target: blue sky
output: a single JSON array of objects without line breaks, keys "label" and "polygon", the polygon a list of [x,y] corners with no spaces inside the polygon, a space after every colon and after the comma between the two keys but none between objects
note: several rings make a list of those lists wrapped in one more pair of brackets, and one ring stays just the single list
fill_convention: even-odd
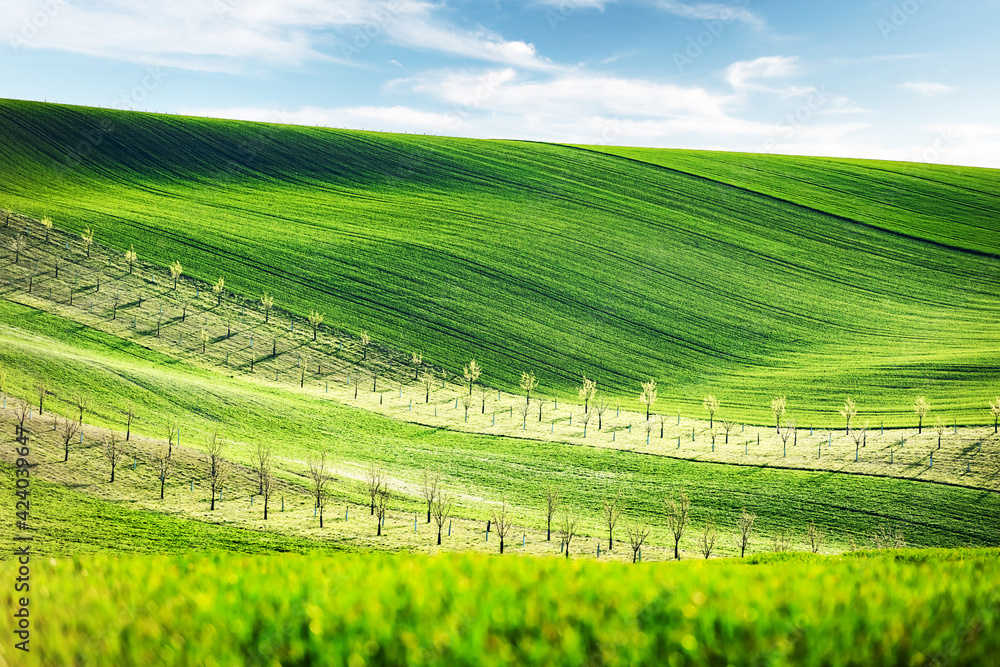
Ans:
[{"label": "blue sky", "polygon": [[493,1],[451,0],[175,0],[157,3],[134,0],[0,0],[0,97],[316,125],[476,137],[896,159],[1000,168],[1000,0],[922,0],[817,2],[654,0],[553,0]]}]

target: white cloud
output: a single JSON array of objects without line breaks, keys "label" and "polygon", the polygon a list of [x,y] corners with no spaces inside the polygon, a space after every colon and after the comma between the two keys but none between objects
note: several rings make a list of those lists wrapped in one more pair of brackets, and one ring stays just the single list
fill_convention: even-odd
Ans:
[{"label": "white cloud", "polygon": [[800,70],[798,63],[798,57],[772,56],[759,58],[749,61],[739,61],[729,66],[726,71],[726,81],[734,88],[738,90],[759,89],[767,89],[756,82],[760,80],[786,78],[798,74]]},{"label": "white cloud", "polygon": [[[534,46],[522,41],[510,41],[488,31],[458,28],[440,17],[443,6],[420,0],[282,0],[173,0],[168,3],[151,3],[140,0],[53,0],[51,13],[40,27],[30,29],[30,38],[22,40],[21,47],[59,50],[106,58],[200,70],[239,72],[252,62],[292,67],[310,59],[350,63],[374,41],[385,40],[401,46],[535,69],[552,69],[551,63],[537,54]],[[0,16],[0,32],[19,35],[38,12],[36,0],[7,0]]]},{"label": "white cloud", "polygon": [[932,82],[908,82],[900,85],[900,88],[914,92],[925,97],[933,97],[942,95],[957,90],[957,87],[951,86],[945,84]]},{"label": "white cloud", "polygon": [[734,4],[716,3],[686,3],[675,0],[657,0],[656,5],[665,10],[683,18],[702,20],[720,20],[726,22],[742,22],[756,29],[761,30],[767,27],[765,20],[749,9],[750,2],[746,0]]}]

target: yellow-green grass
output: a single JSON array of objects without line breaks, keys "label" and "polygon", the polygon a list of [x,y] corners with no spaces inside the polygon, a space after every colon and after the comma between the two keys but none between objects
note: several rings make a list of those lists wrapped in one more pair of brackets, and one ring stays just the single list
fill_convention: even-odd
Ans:
[{"label": "yellow-green grass", "polygon": [[[30,564],[30,653],[22,654],[5,638],[0,655],[9,664],[41,665],[270,664],[357,665],[662,665],[666,664],[867,665],[989,664],[1000,651],[1000,589],[996,586],[1000,565],[996,551],[862,553],[848,557],[779,559],[756,565],[727,561],[624,565],[575,560],[483,556],[303,555],[262,556],[206,555],[131,558],[33,559]],[[19,609],[17,595],[9,585],[3,595],[5,610]],[[0,623],[3,636],[11,638],[13,615],[5,613]],[[4,580],[13,580],[17,565],[9,561],[0,565]]]},{"label": "yellow-green grass", "polygon": [[894,426],[913,426],[912,401],[925,393],[937,408],[967,423],[986,423],[986,401],[995,395],[998,383],[998,176],[997,171],[852,161],[659,151],[625,157],[565,146],[351,132],[7,102],[0,103],[0,205],[36,217],[48,215],[75,233],[87,226],[122,254],[133,242],[141,256],[162,267],[177,258],[188,274],[208,283],[223,275],[234,292],[253,297],[266,289],[299,318],[315,307],[327,314],[327,322],[355,334],[367,328],[378,342],[401,351],[422,350],[428,360],[455,373],[473,356],[485,367],[484,383],[515,391],[521,370],[535,370],[545,395],[567,399],[583,373],[636,409],[640,380],[658,378],[661,399],[693,415],[707,392],[719,396],[736,420],[767,424],[770,399],[784,393],[802,422],[836,425],[836,410],[849,395]]}]

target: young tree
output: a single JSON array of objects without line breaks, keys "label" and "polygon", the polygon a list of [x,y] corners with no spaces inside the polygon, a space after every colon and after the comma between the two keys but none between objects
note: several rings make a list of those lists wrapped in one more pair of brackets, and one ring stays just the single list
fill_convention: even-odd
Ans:
[{"label": "young tree", "polygon": [[264,310],[265,314],[265,323],[269,322],[269,314],[274,305],[274,300],[273,296],[269,296],[265,290],[260,300],[261,305]]},{"label": "young tree", "polygon": [[371,343],[371,338],[368,332],[365,329],[360,335],[360,341],[363,351],[363,360],[367,360],[367,350]]},{"label": "young tree", "polygon": [[622,510],[622,492],[620,489],[613,499],[605,499],[603,505],[604,506],[603,517],[604,525],[609,529],[609,536],[608,551],[613,551],[613,531],[620,517]]},{"label": "young tree", "polygon": [[58,253],[54,253],[53,256],[52,263],[54,271],[54,277],[57,281],[59,278],[59,274],[60,270],[64,263],[63,257]]},{"label": "young tree", "polygon": [[269,500],[277,484],[277,482],[273,474],[270,462],[268,462],[261,480],[261,485],[260,490],[263,497],[264,509],[264,520],[266,521],[268,517],[268,508]]},{"label": "young tree", "polygon": [[415,376],[414,377],[414,381],[419,381],[419,370],[423,362],[423,358],[421,353],[413,352],[411,355],[411,362],[414,367]]},{"label": "young tree", "polygon": [[5,227],[9,227],[10,219],[13,213],[13,212],[7,209],[0,208],[0,215],[4,216]]},{"label": "young tree", "polygon": [[223,443],[218,437],[218,432],[214,430],[206,445],[205,452],[205,459],[208,467],[211,495],[211,503],[210,510],[214,511],[217,494],[219,496],[227,481],[229,473],[229,466],[223,458]]},{"label": "young tree", "polygon": [[259,489],[258,494],[263,494],[265,477],[266,473],[271,469],[272,451],[272,447],[262,442],[258,441],[253,452],[253,460],[254,470],[258,478]]},{"label": "young tree", "polygon": [[432,474],[429,470],[425,469],[422,476],[422,490],[423,496],[427,504],[427,524],[431,522],[432,509],[435,499],[439,493],[440,475],[439,473]]},{"label": "young tree", "polygon": [[37,396],[38,396],[39,410],[39,416],[43,415],[43,405],[46,395],[50,393],[48,387],[46,380],[38,380],[35,384],[34,388]]},{"label": "young tree", "polygon": [[714,424],[713,420],[715,412],[720,408],[720,404],[714,395],[709,395],[704,398],[703,403],[704,408],[707,410],[710,416],[710,428],[712,428]]},{"label": "young tree", "polygon": [[844,408],[840,410],[840,415],[846,419],[846,430],[849,434],[851,430],[850,424],[852,419],[857,415],[857,411],[855,403],[851,398],[848,398],[844,404]]},{"label": "young tree", "polygon": [[602,430],[602,424],[603,414],[606,412],[610,405],[608,398],[602,394],[595,403],[595,410],[598,416],[598,426],[599,430]]},{"label": "young tree", "polygon": [[541,423],[543,418],[543,409],[546,403],[545,399],[538,396],[535,400],[536,405],[538,408],[538,422]]},{"label": "young tree", "polygon": [[655,427],[655,421],[652,419],[648,419],[643,423],[643,427],[645,431],[647,436],[646,440],[648,444],[651,434]]},{"label": "young tree", "polygon": [[530,409],[530,405],[527,403],[523,405],[519,405],[517,408],[518,413],[522,416],[522,426],[526,431],[526,417]]},{"label": "young tree", "polygon": [[79,414],[79,423],[81,426],[85,411],[90,408],[90,399],[84,394],[78,393],[74,395],[73,404],[77,409]]},{"label": "young tree", "polygon": [[463,406],[464,410],[464,415],[466,422],[468,418],[468,412],[473,400],[471,395],[467,394],[463,394],[461,398],[461,402]]},{"label": "young tree", "polygon": [[377,535],[381,536],[382,529],[391,495],[387,485],[383,485],[379,490],[375,502],[375,514],[378,520],[378,530]]},{"label": "young tree", "polygon": [[937,448],[940,449],[944,432],[946,431],[946,426],[940,417],[937,417],[935,423],[934,427],[934,431],[938,434],[938,441]]},{"label": "young tree", "polygon": [[30,413],[31,407],[25,400],[17,399],[13,404],[13,408],[17,422],[16,427],[16,439],[22,443],[26,441],[26,436],[25,423]]},{"label": "young tree", "polygon": [[358,395],[360,380],[360,372],[356,372],[351,379],[351,383],[354,387],[354,399],[357,399]]},{"label": "young tree", "polygon": [[771,405],[771,411],[776,423],[776,432],[780,432],[780,422],[783,415],[785,414],[787,401],[785,397],[781,396],[772,400]]},{"label": "young tree", "polygon": [[568,515],[563,518],[563,523],[560,532],[561,542],[564,547],[566,559],[569,559],[569,551],[571,542],[576,533],[576,520]]},{"label": "young tree", "polygon": [[90,257],[91,248],[94,241],[94,233],[88,226],[81,235],[81,239],[86,249],[86,255],[89,260]]},{"label": "young tree", "polygon": [[26,242],[23,236],[19,235],[9,240],[9,244],[11,249],[14,254],[14,264],[17,265],[19,261],[19,255],[25,250]]},{"label": "young tree", "polygon": [[522,372],[521,377],[520,386],[526,395],[526,404],[530,402],[530,397],[531,391],[537,387],[538,382],[534,375],[533,371],[529,373]]},{"label": "young tree", "polygon": [[504,498],[499,512],[494,507],[492,514],[493,525],[500,540],[500,554],[504,553],[505,538],[512,528],[513,524],[512,517],[507,508],[505,498]]},{"label": "young tree", "polygon": [[380,466],[376,465],[375,463],[371,463],[368,469],[366,477],[368,493],[370,497],[371,505],[371,514],[375,516],[376,502],[379,494],[386,485],[385,476]]},{"label": "young tree", "polygon": [[438,530],[437,539],[437,544],[439,547],[442,543],[442,536],[443,528],[450,515],[452,504],[451,498],[444,496],[439,490],[435,497],[432,509],[432,514]]},{"label": "young tree", "polygon": [[794,428],[787,426],[785,428],[779,429],[778,434],[783,444],[784,451],[787,452],[787,441],[791,438],[794,433]]},{"label": "young tree", "polygon": [[668,524],[675,540],[675,559],[680,560],[679,551],[679,542],[685,530],[688,519],[688,515],[690,507],[690,499],[682,490],[678,501],[672,497],[666,500],[668,509],[667,514]]},{"label": "young tree", "polygon": [[50,242],[50,234],[53,227],[53,221],[48,216],[42,217],[41,224],[45,231],[45,242],[48,243]]},{"label": "young tree", "polygon": [[725,444],[728,444],[728,440],[729,434],[732,429],[735,425],[734,423],[728,420],[720,420],[720,423],[725,433]]},{"label": "young tree", "polygon": [[161,485],[160,499],[163,500],[165,492],[165,480],[170,472],[172,464],[172,457],[168,448],[161,448],[157,461],[158,464],[159,478]]},{"label": "young tree", "polygon": [[168,425],[167,429],[168,433],[168,454],[172,455],[172,447],[174,443],[175,438],[178,434],[178,428],[174,425]]},{"label": "young tree", "polygon": [[866,439],[866,435],[868,428],[868,423],[866,422],[864,427],[860,429],[854,429],[851,433],[852,438],[855,442],[856,446],[856,463],[858,459],[859,450]]},{"label": "young tree", "polygon": [[790,538],[784,529],[782,529],[773,535],[772,542],[772,551],[775,553],[779,553],[787,551],[790,549]]},{"label": "young tree", "polygon": [[120,292],[116,292],[115,296],[112,298],[113,310],[113,314],[112,321],[116,321],[117,312],[117,308],[120,302]]},{"label": "young tree", "polygon": [[807,538],[809,541],[811,553],[818,553],[821,547],[824,537],[823,533],[813,524],[811,522],[808,527]]},{"label": "young tree", "polygon": [[485,414],[485,404],[487,395],[489,391],[488,387],[484,386],[480,386],[481,400],[481,414]]},{"label": "young tree", "polygon": [[176,290],[177,288],[177,284],[179,277],[183,274],[183,269],[181,264],[177,259],[169,265],[170,274],[173,281],[173,289]]},{"label": "young tree", "polygon": [[710,557],[716,542],[717,534],[714,522],[710,520],[705,523],[699,542],[701,552],[706,560]]},{"label": "young tree", "polygon": [[633,564],[637,563],[637,558],[638,554],[650,533],[650,526],[646,524],[634,523],[630,521],[626,520],[625,526],[627,534],[633,553]]},{"label": "young tree", "polygon": [[643,391],[640,396],[640,401],[646,405],[646,419],[649,420],[650,416],[650,410],[653,403],[655,403],[657,397],[656,382],[654,379],[650,379],[649,381],[641,384]]},{"label": "young tree", "polygon": [[108,435],[104,436],[103,443],[103,452],[111,467],[111,471],[110,482],[113,483],[115,479],[115,474],[116,466],[124,455],[125,451],[123,444],[117,439],[117,435],[113,432]]},{"label": "young tree", "polygon": [[214,282],[212,289],[215,294],[217,298],[217,306],[221,306],[221,302],[224,294],[225,286],[225,282],[224,277],[220,276],[215,284]]},{"label": "young tree", "polygon": [[313,331],[313,340],[316,341],[318,334],[318,329],[325,319],[324,315],[315,310],[312,310],[308,318],[309,323]]},{"label": "young tree", "polygon": [[994,429],[995,435],[998,431],[998,421],[1000,421],[1000,396],[998,396],[994,402],[990,401],[989,405],[991,412],[994,417]]},{"label": "young tree", "polygon": [[553,517],[559,506],[558,487],[549,484],[544,488],[544,493],[546,502],[547,524],[547,541],[551,541],[551,526]]},{"label": "young tree", "polygon": [[585,405],[585,414],[588,413],[588,409],[589,401],[594,398],[597,391],[597,385],[596,381],[588,380],[584,374],[582,384],[578,390],[578,395]]},{"label": "young tree", "polygon": [[126,420],[127,429],[126,438],[126,442],[130,441],[130,430],[131,424],[135,416],[135,408],[133,403],[130,400],[124,413]]},{"label": "young tree", "polygon": [[64,444],[64,462],[68,462],[68,457],[70,446],[70,444],[77,435],[79,430],[79,426],[75,420],[69,419],[65,419],[62,424],[61,434]]},{"label": "young tree", "polygon": [[429,393],[434,383],[434,376],[432,372],[428,372],[424,378],[423,383],[425,390],[425,404],[429,402]]},{"label": "young tree", "polygon": [[124,257],[128,265],[128,274],[132,276],[134,262],[137,261],[138,257],[133,245],[130,245],[130,249],[125,253]]},{"label": "young tree", "polygon": [[[579,416],[582,423],[583,429],[583,436],[586,437],[589,422],[592,418],[593,414],[588,412],[586,412]],[[648,441],[648,434],[647,439]]]},{"label": "young tree", "polygon": [[463,376],[469,385],[469,394],[471,397],[473,383],[476,382],[481,375],[482,369],[473,358],[469,364],[463,367]]},{"label": "young tree", "polygon": [[754,523],[756,519],[756,514],[750,513],[745,508],[737,519],[737,545],[740,549],[741,557],[744,557],[746,548],[748,545],[753,529]]},{"label": "young tree", "polygon": [[330,480],[331,475],[327,469],[325,452],[321,452],[319,459],[314,458],[309,461],[309,469],[310,475],[313,485],[313,492],[315,500],[315,506],[318,511],[320,528],[323,528],[323,512],[327,490],[327,486]]},{"label": "young tree", "polygon": [[210,336],[208,330],[204,328],[202,328],[199,333],[199,337],[202,347],[202,354],[205,355],[207,348],[207,344],[210,340]]},{"label": "young tree", "polygon": [[918,434],[922,433],[922,420],[930,410],[930,406],[925,397],[921,396],[915,400],[913,408],[919,419],[918,428]]}]

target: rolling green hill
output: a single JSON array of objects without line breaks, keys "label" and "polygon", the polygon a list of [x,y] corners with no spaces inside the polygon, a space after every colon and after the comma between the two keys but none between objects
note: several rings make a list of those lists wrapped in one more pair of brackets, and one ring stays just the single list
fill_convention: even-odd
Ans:
[{"label": "rolling green hill", "polygon": [[0,105],[0,205],[78,231],[90,225],[97,241],[126,250],[133,242],[141,257],[164,266],[178,258],[189,275],[211,282],[221,275],[234,291],[254,298],[266,289],[292,312],[324,311],[328,322],[353,332],[368,329],[376,341],[405,350],[423,350],[426,359],[457,371],[472,356],[486,369],[483,382],[514,389],[522,369],[536,372],[543,395],[572,395],[582,373],[634,405],[639,381],[654,376],[660,383],[660,410],[698,414],[702,395],[714,392],[732,417],[766,422],[771,397],[786,393],[791,415],[833,423],[847,395],[888,423],[911,425],[913,397],[922,393],[947,417],[987,422],[986,402],[1000,385],[1000,171],[814,158],[576,147],[304,128],[3,101]]}]

